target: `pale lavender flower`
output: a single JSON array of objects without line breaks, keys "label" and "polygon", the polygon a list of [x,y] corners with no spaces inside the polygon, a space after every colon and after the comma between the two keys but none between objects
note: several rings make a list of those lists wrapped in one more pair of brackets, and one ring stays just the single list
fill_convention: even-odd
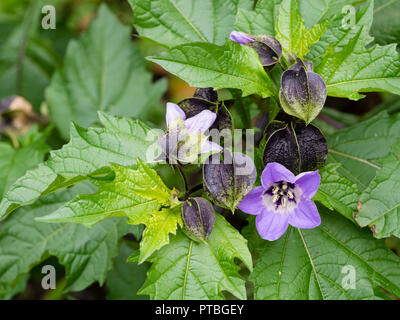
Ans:
[{"label": "pale lavender flower", "polygon": [[242,211],[249,214],[256,215],[256,225],[258,232],[262,238],[271,241],[277,240],[284,234],[289,224],[298,228],[314,228],[321,224],[321,219],[315,204],[311,199],[317,191],[320,183],[320,176],[317,171],[304,172],[296,176],[282,165],[275,162],[267,164],[262,174],[261,179],[262,186],[254,188],[243,200],[238,207]]},{"label": "pale lavender flower", "polygon": [[221,151],[222,147],[212,141],[208,141],[207,137],[204,135],[208,129],[212,126],[216,119],[217,115],[209,110],[204,110],[192,117],[186,118],[185,112],[177,105],[173,103],[167,103],[166,117],[166,121],[168,129],[168,133],[160,137],[159,144],[167,156],[171,159],[176,159],[183,162],[192,162],[197,154],[203,154],[215,151]]},{"label": "pale lavender flower", "polygon": [[243,44],[255,41],[255,38],[245,33],[237,31],[232,31],[230,35],[229,39],[238,43]]}]

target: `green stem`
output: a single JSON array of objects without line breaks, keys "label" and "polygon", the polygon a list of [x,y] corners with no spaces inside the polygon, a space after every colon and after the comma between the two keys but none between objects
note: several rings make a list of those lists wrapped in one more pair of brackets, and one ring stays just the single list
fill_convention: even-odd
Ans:
[{"label": "green stem", "polygon": [[192,194],[202,189],[203,188],[203,184],[201,184],[203,183],[199,184],[191,188],[186,192],[185,196],[185,200]]},{"label": "green stem", "polygon": [[243,119],[243,122],[246,128],[250,128],[251,126],[251,122],[250,115],[248,111],[245,107],[242,102],[242,98],[241,97],[236,91],[231,89],[230,91],[235,100],[236,104],[239,108],[238,112],[242,115]]},{"label": "green stem", "polygon": [[188,186],[187,179],[180,164],[176,164],[175,166],[178,170],[182,178],[184,184],[184,188],[187,193],[188,191]]}]

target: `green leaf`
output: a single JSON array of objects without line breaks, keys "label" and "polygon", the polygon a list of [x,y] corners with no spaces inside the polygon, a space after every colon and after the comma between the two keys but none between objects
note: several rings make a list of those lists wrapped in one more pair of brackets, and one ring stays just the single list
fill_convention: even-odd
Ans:
[{"label": "green leaf", "polygon": [[112,300],[144,300],[146,297],[136,295],[138,291],[145,281],[147,271],[149,267],[146,263],[140,265],[131,263],[127,263],[127,259],[134,249],[131,247],[131,243],[125,240],[120,243],[119,253],[115,260],[114,267],[107,275],[106,284],[108,291],[107,299]]},{"label": "green leaf", "polygon": [[258,0],[254,11],[250,11],[245,9],[239,9],[236,19],[235,30],[243,32],[248,34],[255,35],[267,34],[270,35],[275,35],[275,21],[278,14],[279,7],[282,0]]},{"label": "green leaf", "polygon": [[25,274],[25,275],[21,277],[15,285],[10,287],[6,286],[0,285],[0,299],[3,300],[9,300],[13,298],[16,294],[23,292],[26,290],[27,282],[29,278],[29,274]]},{"label": "green leaf", "polygon": [[319,66],[326,52],[331,45],[334,48],[336,52],[342,50],[348,46],[350,41],[356,37],[361,29],[362,35],[365,39],[366,43],[368,43],[374,39],[369,36],[368,32],[372,24],[373,2],[369,1],[364,5],[359,7],[355,12],[355,24],[353,28],[343,28],[343,19],[350,13],[346,12],[342,13],[340,9],[337,15],[331,22],[327,30],[318,42],[312,46],[307,57],[313,61],[315,69]]},{"label": "green leaf", "polygon": [[56,125],[65,139],[69,136],[70,123],[73,121],[82,127],[87,127],[97,120],[97,110],[109,112],[118,116],[135,117],[143,116],[149,108],[157,105],[166,88],[165,80],[152,84],[152,74],[146,70],[145,61],[136,46],[129,41],[131,31],[129,27],[122,25],[105,5],[100,7],[97,17],[78,41],[72,40],[68,47],[63,67],[56,72],[46,93],[50,116],[52,120]]},{"label": "green leaf", "polygon": [[251,94],[258,94],[263,97],[271,96],[276,90],[271,80],[263,68],[255,50],[247,46],[242,46],[235,42],[229,41],[223,46],[205,43],[197,43],[181,45],[172,49],[157,57],[150,57],[149,60],[159,64],[168,71],[178,76],[187,82],[193,87],[213,87],[215,90],[225,88],[232,88],[241,89],[244,97]]},{"label": "green leaf", "polygon": [[44,1],[30,1],[30,5],[24,4],[25,17],[22,22],[13,30],[7,34],[2,28],[2,33],[7,35],[7,39],[0,44],[0,100],[5,97],[14,95],[18,95],[22,96],[30,102],[37,111],[39,109],[44,97],[44,91],[50,81],[52,73],[59,63],[59,58],[55,53],[52,47],[39,35],[41,16],[41,9],[44,5]]},{"label": "green leaf", "polygon": [[[280,239],[274,242],[262,241],[256,250],[259,257],[250,278],[255,284],[255,299],[262,299],[352,299],[376,299],[375,290],[380,291],[380,287],[395,295],[400,296],[400,271],[399,267],[400,258],[387,249],[383,241],[378,241],[372,238],[370,232],[361,229],[338,214],[319,207],[322,223],[319,227],[312,229],[298,229],[290,227]],[[351,289],[342,284],[350,283],[346,281],[351,275],[353,269],[355,278],[355,288]]]},{"label": "green leaf", "polygon": [[400,143],[393,145],[392,152],[378,162],[383,166],[377,172],[375,177],[367,188],[362,192],[360,199],[360,210],[355,220],[362,226],[370,226],[377,238],[382,238],[394,235],[400,238],[400,194],[399,190],[400,180]]},{"label": "green leaf", "polygon": [[[375,45],[369,48],[371,37],[368,35],[371,23],[365,22],[364,25],[359,24],[356,26],[357,32],[355,36],[350,32],[341,43],[348,43],[340,50],[336,52],[333,43],[328,47],[319,66],[316,67],[316,72],[320,74],[327,84],[328,95],[338,97],[346,97],[350,99],[357,100],[363,97],[359,92],[371,92],[382,91],[400,94],[400,55],[396,50],[396,44],[384,46]],[[372,13],[369,9],[367,21],[372,22]],[[371,0],[364,5],[369,6],[373,5]]]},{"label": "green leaf", "polygon": [[319,39],[325,31],[328,25],[329,21],[327,20],[320,24],[315,25],[309,29],[307,29],[298,9],[297,0],[283,0],[280,6],[275,27],[277,40],[281,43],[283,51],[286,56],[292,53],[296,55],[297,57],[302,58],[307,54],[311,45],[319,40]]},{"label": "green leaf", "polygon": [[337,169],[342,166],[339,164],[329,164],[319,171],[321,178],[321,183],[317,193],[312,200],[321,202],[324,205],[331,210],[335,210],[353,222],[354,218],[353,214],[357,211],[357,204],[360,193],[356,185],[345,177],[337,173]]},{"label": "green leaf", "polygon": [[400,2],[396,0],[375,0],[374,13],[374,19],[373,24],[371,30],[373,36],[375,37],[375,41],[381,45],[392,43],[397,43],[400,47]]},{"label": "green leaf", "polygon": [[65,291],[80,291],[97,280],[101,285],[112,266],[112,259],[118,254],[118,241],[128,230],[128,226],[123,219],[110,219],[99,224],[90,229],[76,224],[52,224],[38,223],[34,219],[52,212],[79,193],[88,192],[94,189],[88,185],[80,185],[73,188],[59,192],[44,198],[32,206],[20,209],[13,215],[0,224],[0,282],[0,286],[9,286],[13,287],[18,284],[19,279],[25,275],[33,266],[38,264],[50,255],[56,256],[65,267],[67,282]]},{"label": "green leaf", "polygon": [[156,251],[169,243],[169,234],[176,234],[178,225],[183,226],[181,215],[181,205],[173,208],[164,208],[160,211],[154,213],[150,215],[142,215],[135,217],[130,221],[134,224],[144,223],[147,226],[143,234],[143,238],[140,244],[140,253],[138,261],[139,263],[143,263],[147,259]]},{"label": "green leaf", "polygon": [[350,127],[342,130],[332,135],[327,138],[329,150],[328,157],[328,162],[335,163],[341,163],[343,166],[337,169],[338,173],[346,177],[358,186],[359,190],[365,189],[374,177],[380,166],[377,160],[382,158],[389,154],[392,145],[400,140],[400,114],[390,116],[384,112],[372,118]]},{"label": "green leaf", "polygon": [[222,45],[225,41],[233,29],[236,13],[239,8],[251,8],[253,4],[253,0],[203,0],[199,1],[193,0],[129,0],[135,15],[134,26],[141,36],[151,39],[157,43],[168,48],[174,47],[183,44],[194,42],[207,42]]},{"label": "green leaf", "polygon": [[88,180],[89,176],[104,175],[107,171],[98,169],[110,166],[111,162],[125,166],[135,166],[138,158],[146,159],[147,151],[155,144],[157,137],[149,128],[138,120],[120,119],[103,113],[99,113],[100,120],[105,128],[94,128],[84,129],[76,125],[71,126],[71,141],[61,149],[52,152],[48,161],[29,171],[12,185],[0,203],[0,219],[20,206],[31,204],[40,197],[84,180]]},{"label": "green leaf", "polygon": [[[160,209],[162,205],[168,205],[171,192],[166,188],[164,184],[160,185],[153,181],[150,176],[141,170],[133,170],[117,165],[112,165],[112,169],[116,177],[111,181],[104,182],[100,181],[92,181],[98,187],[98,191],[92,194],[84,194],[65,204],[65,205],[49,215],[38,218],[37,221],[48,222],[66,222],[79,223],[87,226],[91,226],[105,219],[116,216],[127,216],[131,219],[135,219],[136,215],[147,215]],[[152,197],[152,193],[159,193],[158,198]],[[144,197],[145,190],[149,190],[149,195]]]},{"label": "green leaf", "polygon": [[[282,0],[258,0],[255,9],[252,11],[240,8],[236,18],[235,30],[241,31],[253,35],[264,34],[275,35],[275,23]],[[297,1],[300,13],[304,20],[306,26],[311,27],[318,23],[326,21],[333,16],[341,12],[343,6],[359,2],[356,0],[299,0]]]},{"label": "green leaf", "polygon": [[169,243],[169,233],[175,234],[178,224],[182,225],[180,207],[159,209],[163,206],[171,206],[172,191],[167,188],[155,171],[151,169],[138,159],[138,170],[133,170],[117,165],[111,165],[116,177],[111,181],[93,181],[99,190],[92,194],[84,194],[79,196],[51,214],[37,219],[43,222],[67,222],[80,223],[87,226],[91,226],[105,219],[116,216],[127,216],[133,225],[144,224],[148,227],[144,231],[140,249],[140,264],[154,252]]},{"label": "green leaf", "polygon": [[11,185],[28,170],[33,168],[43,161],[45,154],[49,151],[49,147],[45,142],[46,138],[45,134],[38,133],[36,129],[32,129],[36,132],[28,132],[26,136],[33,134],[32,138],[25,142],[23,140],[21,146],[18,150],[6,143],[0,143],[0,198],[3,197],[10,185]]},{"label": "green leaf", "polygon": [[252,271],[252,262],[250,253],[247,247],[247,241],[221,216],[217,214],[214,228],[206,244],[193,242],[181,232],[171,238],[170,244],[159,251],[149,259],[153,264],[140,294],[149,294],[152,299],[225,299],[221,291],[225,290],[242,299],[246,299],[245,281],[238,274],[239,267],[234,262],[234,258],[238,258]]},{"label": "green leaf", "polygon": [[310,27],[314,25],[330,18],[341,13],[342,9],[347,5],[355,5],[366,0],[298,0],[300,12],[306,24],[306,26]]}]

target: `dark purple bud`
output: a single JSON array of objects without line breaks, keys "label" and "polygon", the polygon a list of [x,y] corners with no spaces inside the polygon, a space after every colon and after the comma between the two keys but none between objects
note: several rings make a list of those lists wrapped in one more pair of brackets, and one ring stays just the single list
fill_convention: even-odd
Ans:
[{"label": "dark purple bud", "polygon": [[282,54],[282,49],[281,45],[277,39],[269,35],[265,35],[251,36],[242,32],[234,31],[230,34],[230,40],[243,44],[247,45],[255,49],[259,56],[261,62],[264,67],[272,66],[278,62]]},{"label": "dark purple bud", "polygon": [[197,88],[193,96],[195,98],[203,99],[211,102],[216,103],[218,100],[218,94],[213,88],[209,87],[210,88]]},{"label": "dark purple bud", "polygon": [[297,63],[284,72],[282,76],[280,94],[280,102],[283,109],[287,114],[291,115],[303,120],[308,124],[317,117],[324,105],[327,95],[327,89],[324,80],[316,73],[312,72],[312,63],[308,61],[303,62],[301,59],[297,58]]},{"label": "dark purple bud", "polygon": [[302,60],[298,58],[296,58],[296,63],[291,66],[290,66],[288,70],[300,71],[301,68],[305,68],[307,72],[312,72],[313,70],[313,65],[312,61],[308,60]]},{"label": "dark purple bud", "polygon": [[271,66],[275,64],[279,61],[282,54],[282,48],[278,40],[271,36],[267,35],[254,36],[255,41],[247,43],[247,45],[254,48],[257,52],[261,61],[262,65],[266,67]]},{"label": "dark purple bud", "polygon": [[275,162],[282,164],[296,175],[302,172],[309,171],[313,171],[323,166],[325,162],[328,152],[326,139],[317,127],[310,125],[306,126],[304,122],[300,121],[289,121],[288,123],[274,122],[269,125],[266,130],[266,141],[263,153],[263,159],[264,165]]},{"label": "dark purple bud", "polygon": [[215,201],[220,206],[229,209],[233,212],[237,206],[252,188],[256,180],[257,173],[254,163],[249,157],[241,153],[232,153],[228,150],[224,150],[224,160],[220,159],[222,154],[214,154],[209,157],[203,167],[203,178],[205,190],[211,199]]},{"label": "dark purple bud", "polygon": [[213,125],[212,125],[210,129],[217,129],[221,131],[224,129],[232,129],[232,117],[230,113],[222,102],[218,104],[218,95],[216,91],[211,88],[198,88],[195,92],[193,97],[184,100],[178,103],[180,107],[185,113],[186,117],[189,118],[194,116],[204,110],[209,110],[217,114],[217,118]]},{"label": "dark purple bud", "polygon": [[215,220],[215,216],[214,209],[210,202],[205,199],[198,197],[188,199],[183,205],[182,208],[182,218],[184,222],[183,230],[188,237],[196,241],[204,242],[208,237],[211,233],[214,225]]}]

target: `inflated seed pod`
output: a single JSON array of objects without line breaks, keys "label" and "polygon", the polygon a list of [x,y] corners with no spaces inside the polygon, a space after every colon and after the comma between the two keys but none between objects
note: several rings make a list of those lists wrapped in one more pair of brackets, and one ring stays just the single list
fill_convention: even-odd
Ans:
[{"label": "inflated seed pod", "polygon": [[238,205],[252,188],[256,180],[257,173],[254,163],[247,155],[240,153],[232,153],[226,149],[223,153],[225,159],[221,159],[222,154],[214,154],[209,157],[203,167],[203,178],[205,191],[207,192],[208,196],[220,206],[228,209],[233,212]]},{"label": "inflated seed pod", "polygon": [[269,125],[265,131],[266,137],[266,141],[263,153],[263,158],[264,166],[272,162],[276,162],[282,164],[296,175],[302,172],[316,170],[324,165],[328,152],[326,139],[318,128],[312,125],[306,126],[304,122],[295,120],[286,122],[274,122]]},{"label": "inflated seed pod", "polygon": [[312,63],[309,61],[303,61],[297,57],[297,63],[292,66],[282,74],[280,93],[280,102],[283,109],[287,114],[291,115],[303,120],[308,124],[317,117],[324,105],[327,95],[327,89],[324,80],[316,73],[312,71]]},{"label": "inflated seed pod", "polygon": [[214,209],[210,202],[205,199],[198,197],[190,198],[183,204],[182,209],[182,218],[184,222],[183,230],[188,237],[196,241],[200,242],[204,242],[208,237],[211,233],[214,225],[215,219],[215,214]]}]

